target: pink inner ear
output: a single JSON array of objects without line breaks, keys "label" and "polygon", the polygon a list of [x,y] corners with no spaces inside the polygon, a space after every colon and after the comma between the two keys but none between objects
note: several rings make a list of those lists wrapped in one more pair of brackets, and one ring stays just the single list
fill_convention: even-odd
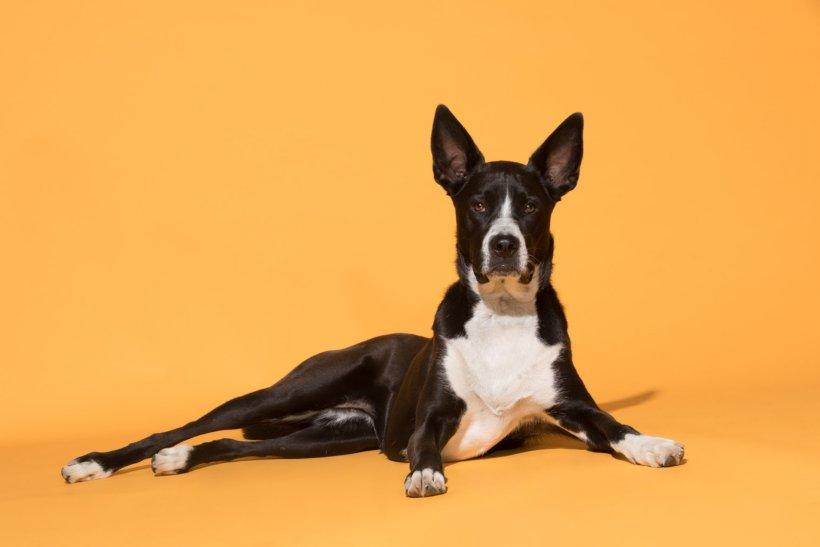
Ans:
[{"label": "pink inner ear", "polygon": [[466,173],[466,168],[463,156],[458,156],[458,155],[448,160],[448,170],[451,174],[452,177],[459,179],[464,177]]},{"label": "pink inner ear", "polygon": [[448,134],[442,144],[443,151],[447,160],[447,170],[449,171],[449,175],[455,177],[463,177],[466,172],[466,156],[464,152]]},{"label": "pink inner ear", "polygon": [[550,153],[547,159],[547,174],[550,179],[560,183],[562,178],[566,176],[566,171],[568,164],[571,160],[572,156],[572,152],[571,147],[564,146],[550,152]]}]

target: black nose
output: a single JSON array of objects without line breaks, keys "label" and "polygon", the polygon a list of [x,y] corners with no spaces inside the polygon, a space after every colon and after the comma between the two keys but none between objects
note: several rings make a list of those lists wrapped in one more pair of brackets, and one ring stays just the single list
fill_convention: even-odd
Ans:
[{"label": "black nose", "polygon": [[489,243],[490,247],[495,255],[502,258],[510,258],[518,251],[519,243],[516,237],[507,235],[497,235],[492,238]]}]

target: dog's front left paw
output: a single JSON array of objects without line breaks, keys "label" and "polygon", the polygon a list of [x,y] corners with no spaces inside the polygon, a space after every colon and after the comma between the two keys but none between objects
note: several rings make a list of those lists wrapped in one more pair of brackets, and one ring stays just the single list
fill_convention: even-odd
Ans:
[{"label": "dog's front left paw", "polygon": [[406,495],[413,498],[420,497],[428,497],[443,494],[447,492],[446,479],[442,473],[428,468],[411,472],[406,478],[404,483]]},{"label": "dog's front left paw", "polygon": [[173,447],[167,448],[161,450],[153,456],[151,464],[153,472],[156,476],[165,475],[171,475],[183,473],[189,470],[189,457],[193,447],[185,444],[181,444]]},{"label": "dog's front left paw", "polygon": [[61,474],[66,483],[72,484],[78,482],[105,478],[111,475],[114,470],[105,468],[99,458],[95,458],[93,453],[73,460],[61,468]]},{"label": "dog's front left paw", "polygon": [[613,449],[628,459],[631,463],[655,467],[665,467],[678,465],[682,462],[684,455],[684,446],[670,439],[645,435],[627,434],[621,441],[612,445]]}]

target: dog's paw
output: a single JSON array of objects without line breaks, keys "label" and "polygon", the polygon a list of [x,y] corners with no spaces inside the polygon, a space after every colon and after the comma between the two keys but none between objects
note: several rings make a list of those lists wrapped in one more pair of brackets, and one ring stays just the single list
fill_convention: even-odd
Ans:
[{"label": "dog's paw", "polygon": [[443,474],[428,468],[422,470],[411,472],[407,477],[404,484],[406,495],[413,498],[420,497],[427,497],[446,493],[447,489],[446,480]]},{"label": "dog's paw", "polygon": [[188,470],[188,466],[189,456],[194,447],[185,444],[181,444],[176,446],[167,448],[161,450],[153,456],[151,465],[154,475],[172,475],[182,473]]},{"label": "dog's paw", "polygon": [[66,483],[73,483],[104,478],[110,476],[114,470],[105,468],[98,460],[88,456],[84,456],[71,461],[61,469],[61,474]]},{"label": "dog's paw", "polygon": [[654,467],[666,467],[680,464],[684,456],[684,446],[669,439],[644,435],[628,434],[620,442],[612,444],[612,448],[634,464],[644,465]]}]

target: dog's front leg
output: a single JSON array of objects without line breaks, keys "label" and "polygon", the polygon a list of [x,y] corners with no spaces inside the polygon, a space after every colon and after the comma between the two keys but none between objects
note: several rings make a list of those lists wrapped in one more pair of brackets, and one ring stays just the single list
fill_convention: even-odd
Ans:
[{"label": "dog's front leg", "polygon": [[435,414],[428,416],[420,422],[410,439],[408,444],[407,453],[410,466],[410,471],[405,480],[405,492],[408,497],[426,497],[442,494],[447,491],[446,480],[443,471],[443,464],[441,454],[441,449],[456,429],[452,419]]},{"label": "dog's front leg", "polygon": [[642,434],[632,427],[619,422],[609,414],[598,407],[590,398],[585,397],[578,399],[570,399],[556,405],[547,412],[556,419],[561,427],[585,441],[592,450],[618,453],[632,463],[654,467],[666,467],[680,464],[684,456],[684,446],[670,439]]},{"label": "dog's front leg", "polygon": [[395,442],[387,453],[400,457],[405,456],[410,464],[410,472],[403,483],[408,497],[426,497],[445,493],[447,489],[441,454],[442,450],[456,431],[466,407],[463,401],[455,396],[442,369],[442,357],[445,353],[439,349],[440,340],[434,337],[432,344],[417,356],[405,378],[397,399],[400,401],[393,410],[393,422],[390,435],[402,440]]},{"label": "dog's front leg", "polygon": [[447,491],[446,480],[444,475],[441,452],[443,448],[456,431],[465,409],[464,403],[453,395],[450,389],[445,384],[434,356],[434,360],[429,370],[416,405],[415,428],[407,444],[407,457],[410,464],[410,472],[405,480],[405,491],[408,497],[424,497],[442,494]]}]

